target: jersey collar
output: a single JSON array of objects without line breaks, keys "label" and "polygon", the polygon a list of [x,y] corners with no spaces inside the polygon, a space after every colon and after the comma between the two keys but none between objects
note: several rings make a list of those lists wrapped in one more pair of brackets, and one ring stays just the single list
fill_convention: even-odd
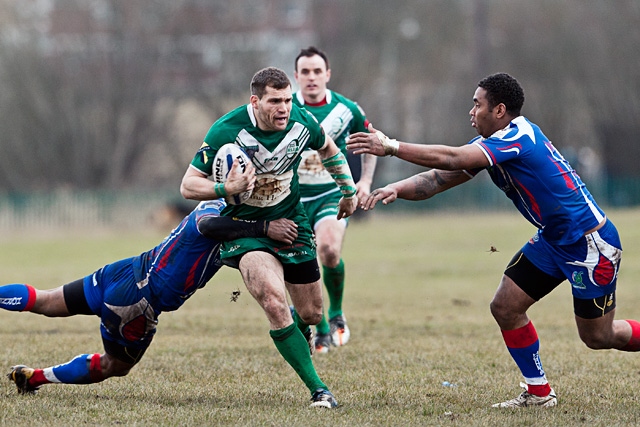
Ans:
[{"label": "jersey collar", "polygon": [[322,101],[316,104],[307,104],[304,99],[301,90],[297,91],[295,95],[300,105],[321,105],[330,104],[332,101],[332,92],[328,89],[326,89],[325,95],[325,99]]}]

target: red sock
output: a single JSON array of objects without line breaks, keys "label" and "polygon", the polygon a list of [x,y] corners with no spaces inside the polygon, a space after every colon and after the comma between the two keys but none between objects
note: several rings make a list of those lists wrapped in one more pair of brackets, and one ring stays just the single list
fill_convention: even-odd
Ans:
[{"label": "red sock", "polygon": [[548,384],[540,385],[533,385],[527,384],[527,389],[528,393],[536,396],[543,397],[548,396],[551,392],[551,388],[549,384],[547,383]]},{"label": "red sock", "polygon": [[100,361],[101,359],[101,355],[96,353],[92,355],[89,369],[90,377],[93,382],[100,382],[105,379],[102,372],[101,367]]},{"label": "red sock", "polygon": [[33,386],[34,387],[38,387],[41,385],[50,383],[50,381],[45,377],[43,369],[35,369],[33,374],[32,376],[28,381],[29,385]]},{"label": "red sock", "polygon": [[36,298],[36,290],[31,285],[27,284],[25,284],[28,290],[28,301],[26,306],[23,311],[31,311],[31,310],[35,304]]},{"label": "red sock", "polygon": [[527,392],[533,395],[543,397],[550,394],[551,388],[546,379],[539,356],[539,340],[536,329],[530,320],[525,326],[512,330],[501,330],[504,341],[513,359],[527,381],[534,382],[538,384],[527,384]]},{"label": "red sock", "polygon": [[624,320],[631,326],[632,330],[632,334],[630,339],[628,343],[623,347],[619,349],[622,351],[626,351],[633,352],[640,351],[640,322],[633,320]]}]

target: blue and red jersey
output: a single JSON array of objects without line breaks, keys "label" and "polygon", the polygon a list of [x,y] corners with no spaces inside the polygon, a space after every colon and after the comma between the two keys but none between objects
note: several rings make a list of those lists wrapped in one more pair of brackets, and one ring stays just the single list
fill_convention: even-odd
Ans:
[{"label": "blue and red jersey", "polygon": [[[468,142],[481,148],[491,164],[487,169],[493,181],[512,201],[516,207],[525,218],[540,230],[545,239],[550,243],[560,245],[574,243],[589,230],[594,228],[606,217],[576,172],[538,127],[523,116],[518,116],[508,126],[485,139],[479,136]],[[483,169],[468,171],[473,176]]]},{"label": "blue and red jersey", "polygon": [[160,244],[151,250],[142,254],[134,259],[132,265],[136,282],[147,286],[153,300],[152,304],[155,309],[161,311],[172,311],[178,308],[198,289],[204,286],[222,266],[219,255],[220,249],[220,243],[201,234],[197,226],[199,219],[208,215],[220,216],[220,212],[227,206],[223,200],[214,200],[200,203]]}]

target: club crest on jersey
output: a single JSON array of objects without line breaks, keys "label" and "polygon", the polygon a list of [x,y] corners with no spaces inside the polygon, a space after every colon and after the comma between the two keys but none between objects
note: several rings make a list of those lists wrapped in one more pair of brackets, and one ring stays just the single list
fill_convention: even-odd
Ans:
[{"label": "club crest on jersey", "polygon": [[291,140],[287,147],[286,152],[286,157],[289,159],[295,157],[299,150],[300,142],[297,138],[292,140]]},{"label": "club crest on jersey", "polygon": [[331,135],[339,135],[343,129],[344,125],[344,121],[342,117],[338,117],[333,120],[332,125],[331,131]]},{"label": "club crest on jersey", "polygon": [[583,282],[582,276],[583,272],[581,272],[573,271],[571,279],[572,283],[572,287],[578,289],[586,289],[586,285]]}]

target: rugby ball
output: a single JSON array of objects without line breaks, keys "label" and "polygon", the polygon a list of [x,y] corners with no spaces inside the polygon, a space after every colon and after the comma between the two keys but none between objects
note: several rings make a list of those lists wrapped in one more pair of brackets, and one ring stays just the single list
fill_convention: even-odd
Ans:
[{"label": "rugby ball", "polygon": [[[243,149],[233,143],[229,143],[222,146],[217,152],[214,158],[213,167],[213,178],[216,183],[224,183],[236,157],[243,172],[251,161]],[[250,197],[253,191],[251,190],[242,193],[226,197],[225,200],[232,205],[239,205],[247,201]]]}]

